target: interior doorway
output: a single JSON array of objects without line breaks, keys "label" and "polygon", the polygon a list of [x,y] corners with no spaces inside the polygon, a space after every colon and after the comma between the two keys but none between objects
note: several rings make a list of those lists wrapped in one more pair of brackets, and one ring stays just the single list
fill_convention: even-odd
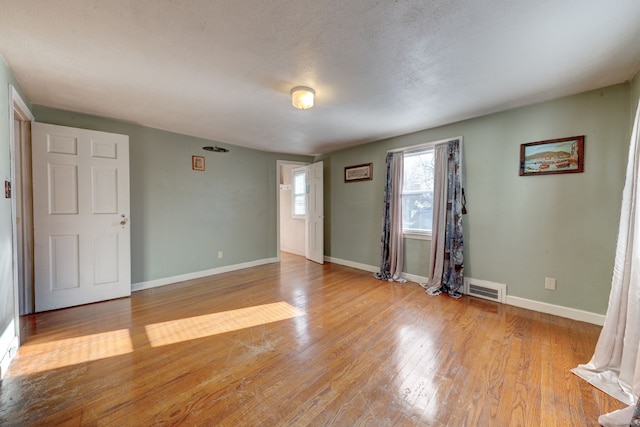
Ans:
[{"label": "interior doorway", "polygon": [[296,162],[277,161],[277,248],[279,261],[281,251],[303,256],[310,260],[320,264],[324,264],[324,163],[321,161],[309,164]]},{"label": "interior doorway", "polygon": [[294,211],[294,184],[293,180],[294,172],[307,165],[307,163],[297,162],[277,161],[278,220],[278,258],[281,251],[301,256],[305,256],[306,241],[305,232],[305,215],[297,215]]}]

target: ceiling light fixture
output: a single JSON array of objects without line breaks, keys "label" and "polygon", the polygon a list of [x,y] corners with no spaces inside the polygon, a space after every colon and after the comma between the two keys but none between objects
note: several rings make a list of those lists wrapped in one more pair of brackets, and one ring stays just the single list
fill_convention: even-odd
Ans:
[{"label": "ceiling light fixture", "polygon": [[216,146],[206,146],[202,148],[205,150],[215,152],[225,153],[229,151],[228,149]]},{"label": "ceiling light fixture", "polygon": [[315,92],[312,88],[301,86],[291,89],[292,105],[297,108],[303,110],[313,107],[314,103]]}]

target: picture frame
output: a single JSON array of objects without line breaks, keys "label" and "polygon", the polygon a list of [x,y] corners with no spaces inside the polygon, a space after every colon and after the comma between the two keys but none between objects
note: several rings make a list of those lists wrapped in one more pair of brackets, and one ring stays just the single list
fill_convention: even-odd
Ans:
[{"label": "picture frame", "polygon": [[199,171],[205,171],[205,157],[201,156],[192,156],[192,170]]},{"label": "picture frame", "polygon": [[584,172],[584,143],[585,135],[571,137],[540,141],[522,144],[520,148],[520,176],[529,176],[559,174],[574,173],[579,173]]},{"label": "picture frame", "polygon": [[361,181],[372,180],[373,176],[372,169],[372,163],[366,163],[350,166],[344,167],[344,182],[356,182]]}]

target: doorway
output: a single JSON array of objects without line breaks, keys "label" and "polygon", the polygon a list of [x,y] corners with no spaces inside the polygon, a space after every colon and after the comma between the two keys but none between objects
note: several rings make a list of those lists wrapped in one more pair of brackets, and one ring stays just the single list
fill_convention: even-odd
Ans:
[{"label": "doorway", "polygon": [[309,164],[305,163],[278,161],[277,166],[277,238],[278,261],[281,250],[303,256],[310,260],[320,264],[324,264],[324,194],[323,185],[324,163],[321,161]]},{"label": "doorway", "polygon": [[305,215],[297,215],[294,211],[294,185],[293,181],[294,171],[307,165],[307,163],[296,162],[278,161],[277,166],[278,211],[278,258],[281,251],[301,256],[305,256],[306,241],[305,232]]}]

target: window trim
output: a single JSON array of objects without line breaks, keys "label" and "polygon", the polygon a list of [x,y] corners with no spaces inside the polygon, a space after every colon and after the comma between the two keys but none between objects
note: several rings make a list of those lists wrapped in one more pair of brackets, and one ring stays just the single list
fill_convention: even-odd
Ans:
[{"label": "window trim", "polygon": [[424,232],[420,230],[410,229],[403,229],[403,237],[407,239],[418,240],[431,240],[432,238],[432,230],[427,232]]},{"label": "window trim", "polygon": [[447,143],[452,140],[458,139],[462,142],[462,136],[455,137],[447,138],[441,140],[424,143],[410,146],[391,149],[386,151],[387,153],[394,152],[401,152],[410,153],[414,151],[421,151],[424,149],[428,148]]}]

